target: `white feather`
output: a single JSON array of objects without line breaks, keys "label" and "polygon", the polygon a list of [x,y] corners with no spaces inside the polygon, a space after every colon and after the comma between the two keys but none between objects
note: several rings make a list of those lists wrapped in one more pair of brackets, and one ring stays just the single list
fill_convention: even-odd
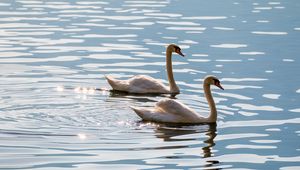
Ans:
[{"label": "white feather", "polygon": [[[158,102],[156,104],[154,108],[141,108],[131,107],[137,114],[140,117],[144,120],[157,122],[178,123],[209,123],[216,122],[217,116],[217,111],[215,108],[215,104],[213,98],[211,94],[210,87],[211,84],[215,84],[216,79],[217,78],[213,76],[209,76],[205,78],[204,83],[204,90],[206,98],[210,107],[210,113],[208,117],[204,117],[197,113],[193,110],[184,104],[178,101],[170,99],[162,99]],[[217,86],[223,89],[223,88],[220,84],[219,80]]]},{"label": "white feather", "polygon": [[177,94],[179,93],[179,89],[176,84],[173,75],[171,59],[172,55],[172,52],[176,52],[183,56],[183,55],[180,51],[179,47],[173,44],[172,44],[170,45],[169,45],[166,51],[166,63],[169,83],[169,87],[164,85],[161,81],[155,79],[149,76],[143,75],[138,75],[131,78],[127,80],[119,80],[114,78],[110,76],[106,76],[106,78],[108,82],[114,90],[123,91],[131,93],[148,93],[169,94]]}]

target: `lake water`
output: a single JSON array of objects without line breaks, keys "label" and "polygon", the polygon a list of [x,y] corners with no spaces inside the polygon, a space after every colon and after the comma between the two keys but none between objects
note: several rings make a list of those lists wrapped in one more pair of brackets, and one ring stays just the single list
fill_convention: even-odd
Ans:
[{"label": "lake water", "polygon": [[[42,170],[71,169],[236,169],[278,169],[285,170],[300,169],[300,44],[300,2],[296,0],[285,1],[281,0],[246,1],[238,0],[216,1],[182,0],[142,1],[130,0],[76,1],[58,0],[54,1],[30,0],[1,0],[0,5],[0,169],[38,169]],[[178,100],[185,103],[204,115],[208,114],[208,107],[203,95],[202,83],[203,77],[209,74],[216,75],[221,81],[226,91],[212,88],[218,111],[218,120],[216,124],[187,126],[158,124],[141,122],[139,117],[127,106],[152,106],[165,96],[137,96],[114,93],[93,89],[110,88],[103,76],[107,74],[123,79],[139,74],[145,74],[161,80],[167,84],[165,70],[165,47],[170,43],[176,43],[182,48],[185,58],[174,55],[173,60],[175,78],[181,90],[181,94],[176,96]]]}]

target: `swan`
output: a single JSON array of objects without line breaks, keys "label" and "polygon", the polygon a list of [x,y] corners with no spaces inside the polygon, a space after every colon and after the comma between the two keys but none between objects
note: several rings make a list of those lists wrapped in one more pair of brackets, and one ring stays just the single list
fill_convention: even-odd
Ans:
[{"label": "swan", "polygon": [[169,44],[166,50],[166,64],[167,72],[169,83],[169,87],[165,85],[161,82],[149,76],[145,75],[138,75],[131,78],[127,80],[118,80],[114,78],[111,76],[105,76],[105,77],[110,85],[113,89],[114,90],[127,92],[132,93],[146,93],[167,94],[179,94],[180,92],[179,88],[178,87],[175,82],[172,69],[172,52],[174,52],[178,54],[183,57],[185,56],[181,53],[181,48],[174,44]]},{"label": "swan", "polygon": [[163,99],[158,102],[155,107],[150,109],[146,108],[131,107],[139,117],[146,121],[160,122],[165,123],[189,123],[193,124],[202,123],[215,123],[217,119],[217,112],[214,100],[213,99],[210,88],[211,85],[214,85],[223,90],[225,89],[222,87],[218,78],[214,76],[206,76],[203,85],[205,96],[208,102],[210,109],[210,113],[207,117],[203,117],[187,106],[175,100],[167,98],[168,99]]}]

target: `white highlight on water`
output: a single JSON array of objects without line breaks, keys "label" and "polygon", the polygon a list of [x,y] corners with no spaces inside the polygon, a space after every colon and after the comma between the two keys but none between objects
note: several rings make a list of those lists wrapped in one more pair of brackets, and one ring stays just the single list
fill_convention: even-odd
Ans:
[{"label": "white highlight on water", "polygon": [[234,103],[236,104],[231,105],[235,107],[240,107],[241,109],[248,110],[264,111],[283,111],[283,109],[278,107],[265,105],[261,106],[251,105],[253,104],[238,103]]},{"label": "white highlight on water", "polygon": [[262,96],[269,99],[280,99],[278,98],[282,95],[278,94],[263,94]]},{"label": "white highlight on water", "polygon": [[56,91],[60,92],[64,91],[64,87],[62,86],[57,86],[56,89]]},{"label": "white highlight on water", "polygon": [[213,27],[213,29],[220,30],[228,31],[232,31],[236,29],[232,28],[224,27]]},{"label": "white highlight on water", "polygon": [[300,108],[295,108],[297,109],[291,109],[288,111],[292,112],[295,112],[300,113]]},{"label": "white highlight on water", "polygon": [[240,48],[247,47],[247,45],[245,44],[220,44],[216,45],[210,45],[211,47],[220,48]]},{"label": "white highlight on water", "polygon": [[227,19],[227,17],[225,16],[195,16],[191,17],[182,17],[182,19],[193,20],[214,20]]},{"label": "white highlight on water", "polygon": [[284,59],[281,61],[286,62],[294,62],[296,60],[290,59]]},{"label": "white highlight on water", "polygon": [[85,140],[87,138],[86,134],[82,133],[78,133],[80,134],[77,134],[78,138],[82,140]]},{"label": "white highlight on water", "polygon": [[254,116],[258,115],[258,113],[250,112],[246,111],[248,112],[244,111],[238,111],[238,113],[244,116]]},{"label": "white highlight on water", "polygon": [[254,31],[250,32],[253,34],[264,35],[286,35],[289,33],[285,32],[274,32],[268,31],[270,32],[264,31]]},{"label": "white highlight on water", "polygon": [[251,52],[240,52],[240,55],[263,55],[266,53],[262,52],[259,52],[253,51]]}]

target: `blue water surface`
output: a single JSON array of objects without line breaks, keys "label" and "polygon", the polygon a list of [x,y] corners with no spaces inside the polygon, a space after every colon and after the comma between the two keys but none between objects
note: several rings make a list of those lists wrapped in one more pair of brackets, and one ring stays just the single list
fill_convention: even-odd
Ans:
[{"label": "blue water surface", "polygon": [[[300,169],[300,117],[300,69],[299,65],[300,47],[300,2],[296,0],[281,1],[229,0],[225,1],[175,0],[154,1],[150,0],[73,0],[18,0],[14,1],[2,0],[0,4],[0,169],[38,169],[42,170],[71,169],[276,169],[286,170]],[[206,116],[209,108],[203,95],[202,80],[207,75],[216,75],[220,80],[226,90],[212,89],[218,111],[218,120],[216,124],[192,125],[194,126],[158,124],[142,121],[128,106],[138,106],[153,107],[157,101],[168,96],[138,96],[110,92],[102,89],[111,89],[103,75],[111,75],[117,78],[126,79],[134,75],[145,74],[168,83],[165,71],[165,48],[170,43],[178,44],[186,57],[173,56],[173,68],[176,81],[181,90],[181,94],[176,96],[177,100],[182,102]]]}]

